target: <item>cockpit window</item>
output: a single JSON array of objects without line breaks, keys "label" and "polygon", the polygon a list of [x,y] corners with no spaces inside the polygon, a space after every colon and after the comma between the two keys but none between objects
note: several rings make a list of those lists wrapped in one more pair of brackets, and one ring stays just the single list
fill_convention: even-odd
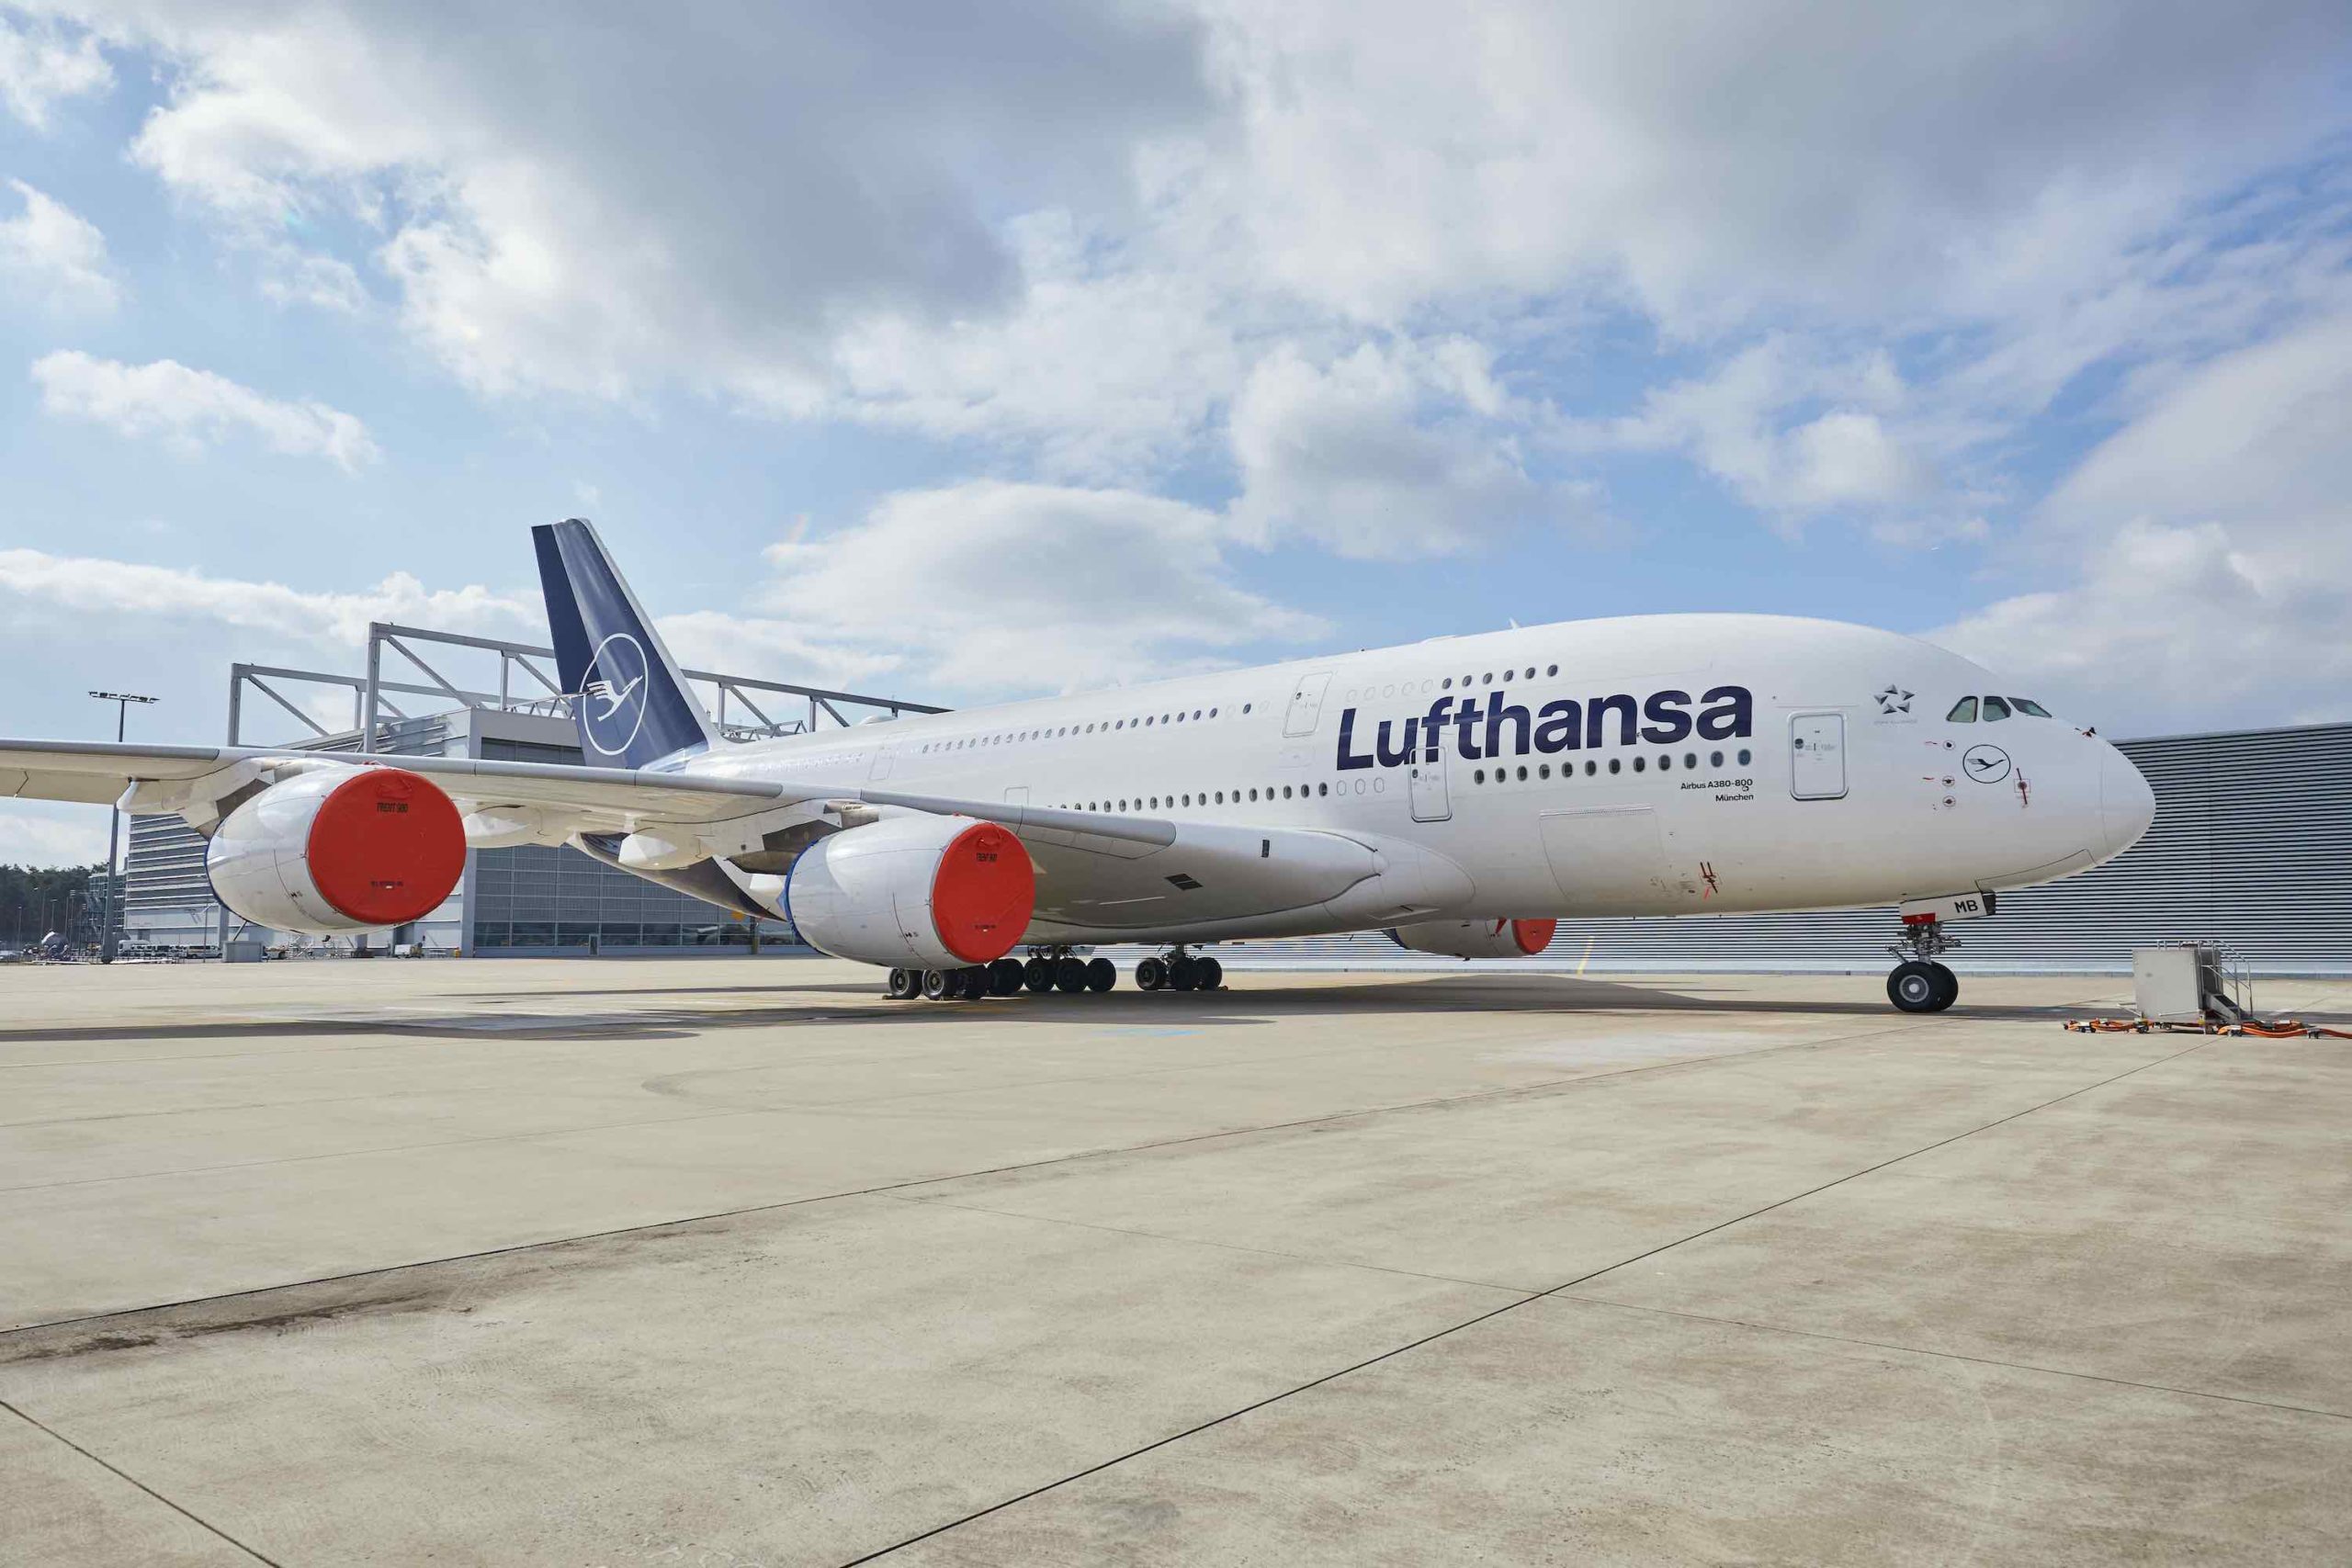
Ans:
[{"label": "cockpit window", "polygon": [[1983,716],[1985,722],[2004,720],[2012,716],[2010,705],[2000,696],[1986,695],[1983,703]]},{"label": "cockpit window", "polygon": [[1978,699],[1972,695],[1959,700],[1947,716],[1948,722],[1960,723],[1973,723],[1978,720]]},{"label": "cockpit window", "polygon": [[2029,716],[2047,718],[2052,716],[2046,709],[2033,700],[2011,697],[2007,701],[2018,712]]}]

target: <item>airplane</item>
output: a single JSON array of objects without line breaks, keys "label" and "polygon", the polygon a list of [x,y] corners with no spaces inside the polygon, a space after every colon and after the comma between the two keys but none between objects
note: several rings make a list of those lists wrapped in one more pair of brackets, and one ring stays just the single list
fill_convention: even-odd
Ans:
[{"label": "airplane", "polygon": [[178,814],[208,840],[207,867],[220,902],[254,924],[315,935],[383,929],[423,919],[450,895],[469,848],[558,843],[741,915],[785,919],[817,950],[888,969],[892,998],[943,999],[1113,989],[1115,967],[1080,950],[1113,942],[1157,947],[1134,971],[1141,989],[1216,990],[1224,979],[1215,943],[1375,930],[1411,951],[1471,959],[1540,953],[1561,919],[1895,907],[1888,998],[1903,1012],[1939,1012],[1957,998],[1948,925],[1996,915],[2000,893],[2070,876],[2125,852],[2154,820],[2154,793],[2127,757],[1973,662],[1918,640],[1860,626],[1763,615],[1679,614],[1568,621],[738,743],[712,725],[590,523],[570,519],[532,530],[553,640],[584,758],[580,765],[290,750],[0,739],[0,793]]}]

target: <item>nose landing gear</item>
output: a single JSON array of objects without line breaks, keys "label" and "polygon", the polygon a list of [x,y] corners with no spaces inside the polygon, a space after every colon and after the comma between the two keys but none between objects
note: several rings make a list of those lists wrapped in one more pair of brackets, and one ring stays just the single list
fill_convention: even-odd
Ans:
[{"label": "nose landing gear", "polygon": [[1910,1013],[1939,1012],[1951,1007],[1958,997],[1959,982],[1952,971],[1936,959],[1960,943],[1943,932],[1939,921],[1931,917],[1905,919],[1902,942],[1887,950],[1902,960],[1887,976],[1887,996],[1896,1010]]}]

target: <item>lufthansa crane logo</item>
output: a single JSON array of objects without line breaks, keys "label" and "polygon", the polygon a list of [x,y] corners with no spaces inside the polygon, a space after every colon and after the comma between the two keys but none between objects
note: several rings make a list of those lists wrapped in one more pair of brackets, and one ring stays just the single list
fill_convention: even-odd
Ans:
[{"label": "lufthansa crane logo", "polygon": [[1999,748],[1989,745],[1978,745],[1969,749],[1962,756],[1963,769],[1967,776],[1977,782],[1988,784],[1998,783],[2009,774],[2012,765],[2008,755]]},{"label": "lufthansa crane logo", "polygon": [[630,633],[619,632],[609,635],[598,645],[589,663],[577,710],[583,739],[599,753],[608,756],[621,756],[637,738],[644,719],[648,660],[642,646]]}]

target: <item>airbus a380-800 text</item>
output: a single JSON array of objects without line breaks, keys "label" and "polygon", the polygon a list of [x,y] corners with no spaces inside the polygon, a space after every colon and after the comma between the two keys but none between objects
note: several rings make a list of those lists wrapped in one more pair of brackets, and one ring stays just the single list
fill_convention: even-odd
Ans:
[{"label": "airbus a380-800 text", "polygon": [[1995,912],[1999,892],[2071,875],[2124,852],[2154,819],[2152,790],[2113,745],[2054,716],[1980,666],[1921,641],[1857,626],[1757,615],[1670,615],[1566,622],[741,743],[713,727],[589,524],[570,520],[533,529],[560,671],[580,733],[583,765],[240,749],[0,740],[0,792],[179,815],[209,839],[208,869],[221,903],[253,924],[307,934],[375,931],[424,919],[456,888],[469,848],[571,843],[595,858],[747,916],[784,917],[818,950],[888,968],[897,997],[1109,990],[1117,975],[1092,945],[1138,942],[1162,950],[1136,966],[1143,988],[1215,988],[1222,978],[1212,943],[1382,930],[1406,948],[1470,959],[1541,953],[1562,917],[1690,915],[1894,905],[1901,918],[1888,996],[1905,1011],[1938,1011],[1957,997],[1943,925]]}]

